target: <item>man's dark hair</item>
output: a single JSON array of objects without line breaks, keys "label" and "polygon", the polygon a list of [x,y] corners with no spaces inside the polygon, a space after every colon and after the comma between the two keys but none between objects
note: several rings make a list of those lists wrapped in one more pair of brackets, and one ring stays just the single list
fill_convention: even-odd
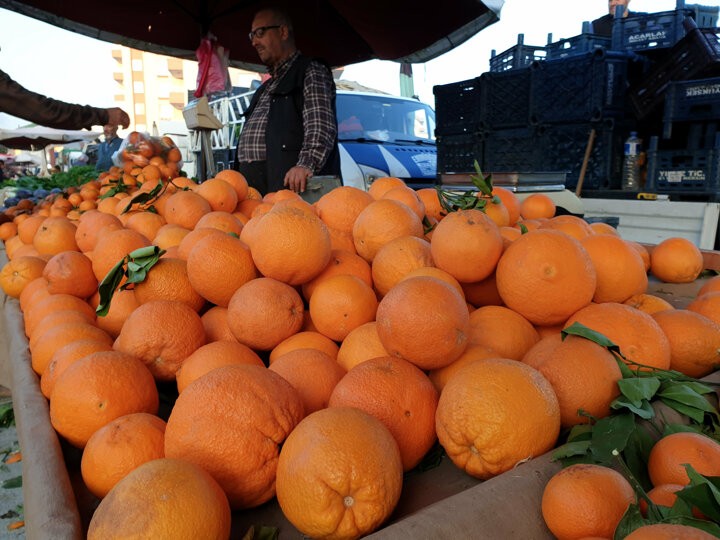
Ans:
[{"label": "man's dark hair", "polygon": [[276,5],[270,5],[257,11],[260,12],[268,12],[272,13],[275,25],[276,24],[287,26],[289,37],[294,44],[295,36],[292,20],[286,9]]}]

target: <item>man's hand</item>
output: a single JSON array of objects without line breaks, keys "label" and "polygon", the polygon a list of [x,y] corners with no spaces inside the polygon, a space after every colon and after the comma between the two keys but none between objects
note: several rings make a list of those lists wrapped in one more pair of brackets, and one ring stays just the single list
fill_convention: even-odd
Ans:
[{"label": "man's hand", "polygon": [[130,123],[130,119],[128,114],[123,110],[119,108],[115,107],[106,109],[108,113],[108,120],[107,124],[116,125],[121,125],[124,129],[128,127]]},{"label": "man's hand", "polygon": [[297,193],[301,193],[305,191],[308,178],[312,177],[312,171],[305,167],[301,166],[295,166],[288,170],[284,179],[284,185],[289,189]]}]

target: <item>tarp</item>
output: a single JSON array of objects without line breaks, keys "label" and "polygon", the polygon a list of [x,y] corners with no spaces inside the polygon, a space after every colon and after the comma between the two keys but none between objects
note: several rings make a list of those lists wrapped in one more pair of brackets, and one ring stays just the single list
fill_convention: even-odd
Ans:
[{"label": "tarp", "polygon": [[[441,3],[434,0],[280,0],[274,4],[285,7],[293,20],[298,48],[308,55],[322,58],[334,67],[375,59],[414,63],[426,62],[456,47],[498,19],[504,0],[446,0]],[[90,37],[146,51],[189,59],[193,59],[201,38],[210,33],[230,52],[230,65],[260,72],[259,59],[248,38],[253,16],[263,4],[255,0],[127,0],[119,2],[36,0],[0,0],[0,7],[5,8]]]},{"label": "tarp", "polygon": [[15,149],[32,150],[42,149],[51,144],[61,145],[67,143],[79,141],[91,141],[96,139],[103,133],[80,130],[62,130],[37,126],[28,128],[8,129],[0,128],[0,145]]}]

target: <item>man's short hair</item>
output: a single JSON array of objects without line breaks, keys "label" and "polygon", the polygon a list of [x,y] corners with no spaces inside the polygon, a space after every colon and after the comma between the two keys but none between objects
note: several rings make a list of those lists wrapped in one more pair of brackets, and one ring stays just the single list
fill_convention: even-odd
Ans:
[{"label": "man's short hair", "polygon": [[290,39],[294,42],[295,37],[294,30],[291,18],[287,10],[279,6],[274,5],[270,5],[258,11],[259,12],[268,12],[272,13],[275,24],[283,25],[287,27]]}]

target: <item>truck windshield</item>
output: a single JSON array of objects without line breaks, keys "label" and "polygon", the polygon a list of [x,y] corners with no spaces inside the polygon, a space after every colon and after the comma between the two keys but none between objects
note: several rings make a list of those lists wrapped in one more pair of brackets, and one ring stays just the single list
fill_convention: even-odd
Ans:
[{"label": "truck windshield", "polygon": [[338,92],[337,97],[338,140],[371,140],[386,142],[395,142],[403,144],[435,143],[435,114],[431,107],[417,100],[397,98],[390,96]]}]

